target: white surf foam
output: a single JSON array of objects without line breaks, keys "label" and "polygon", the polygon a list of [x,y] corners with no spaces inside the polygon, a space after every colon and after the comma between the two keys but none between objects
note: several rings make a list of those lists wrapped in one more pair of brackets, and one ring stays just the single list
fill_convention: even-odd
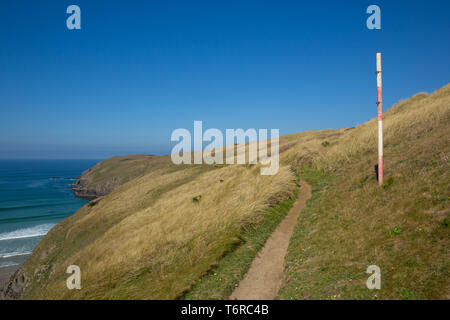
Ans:
[{"label": "white surf foam", "polygon": [[13,266],[19,265],[18,263],[12,262],[3,262],[5,263],[0,263],[0,268],[8,267]]},{"label": "white surf foam", "polygon": [[12,252],[1,254],[0,253],[0,258],[7,258],[19,256],[27,255],[31,254],[31,251],[26,251],[28,252]]},{"label": "white surf foam", "polygon": [[8,232],[0,233],[0,241],[5,240],[9,240],[27,238],[42,236],[48,233],[48,231],[56,224],[41,224],[43,225],[39,225],[32,227],[20,229],[14,231]]}]

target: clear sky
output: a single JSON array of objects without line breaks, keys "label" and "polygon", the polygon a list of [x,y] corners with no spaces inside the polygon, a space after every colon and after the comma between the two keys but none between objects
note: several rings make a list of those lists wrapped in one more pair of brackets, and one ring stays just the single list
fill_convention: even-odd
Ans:
[{"label": "clear sky", "polygon": [[[383,98],[385,108],[420,91],[432,92],[450,81],[450,1],[244,1],[155,1],[99,1],[95,0],[43,1],[1,0],[0,5],[0,158],[102,158],[133,153],[165,154],[171,151],[170,134],[176,128],[192,129],[194,120],[202,120],[204,128],[280,128],[280,135],[313,129],[349,127],[362,123],[376,116],[375,52],[383,52]],[[381,30],[367,30],[366,25],[366,9],[371,3],[381,7]],[[81,30],[68,30],[66,26],[66,7],[76,3],[81,9]]]}]

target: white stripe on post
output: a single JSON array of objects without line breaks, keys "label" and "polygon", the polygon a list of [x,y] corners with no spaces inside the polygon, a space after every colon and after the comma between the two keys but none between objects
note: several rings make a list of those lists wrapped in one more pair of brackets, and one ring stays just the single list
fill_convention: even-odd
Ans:
[{"label": "white stripe on post", "polygon": [[377,88],[377,94],[378,116],[378,173],[378,177],[379,185],[383,185],[383,142],[382,119],[382,84],[381,61],[381,53],[378,52],[376,55],[376,60]]}]

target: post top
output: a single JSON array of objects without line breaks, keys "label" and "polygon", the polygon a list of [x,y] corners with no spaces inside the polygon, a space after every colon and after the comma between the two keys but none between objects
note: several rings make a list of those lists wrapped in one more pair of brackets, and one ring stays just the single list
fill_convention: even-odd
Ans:
[{"label": "post top", "polygon": [[[378,76],[381,71],[381,53],[379,52],[377,52],[376,57],[376,69]],[[379,77],[379,87],[381,84],[381,77]]]}]

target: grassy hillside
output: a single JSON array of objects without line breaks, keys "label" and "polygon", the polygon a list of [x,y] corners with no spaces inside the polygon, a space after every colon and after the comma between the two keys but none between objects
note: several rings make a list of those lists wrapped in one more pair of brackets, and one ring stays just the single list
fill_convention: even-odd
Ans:
[{"label": "grassy hillside", "polygon": [[[293,196],[294,178],[288,167],[280,168],[279,174],[272,176],[260,176],[258,166],[229,166],[213,168],[213,166],[190,166],[183,170],[169,173],[157,170],[129,182],[116,189],[108,195],[92,201],[71,217],[63,221],[50,231],[36,248],[21,271],[30,282],[22,298],[105,298],[170,299],[178,297],[197,279],[210,269],[224,254],[240,242],[239,235],[245,227],[261,219],[266,208],[289,196]],[[67,277],[65,270],[71,263],[80,266],[83,276],[83,290],[68,291],[65,285]]]},{"label": "grassy hillside", "polygon": [[86,170],[75,182],[72,187],[77,196],[90,198],[94,198],[106,195],[119,186],[137,177],[144,175],[153,171],[158,170],[166,172],[170,172],[184,169],[184,166],[177,166],[172,163],[169,156],[161,156],[141,155],[117,156],[100,162],[93,167]]},{"label": "grassy hillside", "polygon": [[[300,163],[302,177],[314,186],[313,195],[297,224],[286,261],[287,265],[287,276],[286,283],[279,293],[279,299],[450,299],[450,256],[449,247],[450,195],[450,85],[430,95],[420,94],[398,104],[386,112],[384,118],[385,184],[379,188],[374,173],[374,166],[377,162],[377,125],[375,119],[346,132],[336,140],[324,144],[323,150],[312,160]],[[365,273],[369,264],[381,267],[381,290],[368,290],[365,283],[369,275]],[[293,150],[292,158],[297,158],[303,151]]]},{"label": "grassy hillside", "polygon": [[[303,132],[282,137],[280,141],[280,171],[275,176],[260,176],[260,166],[172,165],[168,157],[114,158],[101,164],[92,171],[92,184],[105,185],[104,181],[121,181],[110,189],[110,193],[91,202],[52,229],[39,244],[16,276],[24,290],[22,298],[107,299],[159,299],[213,297],[226,298],[232,288],[246,272],[251,260],[288,209],[297,187],[293,168],[314,187],[313,197],[300,217],[286,257],[287,271],[286,285],[279,292],[280,299],[331,298],[449,298],[449,280],[449,161],[450,85],[430,94],[419,94],[390,108],[384,116],[385,152],[385,186],[379,187],[375,179],[374,166],[377,162],[377,125],[375,119],[354,128]],[[365,286],[366,269],[369,264],[379,265],[382,273],[382,290],[369,291]],[[67,290],[65,269],[72,264],[81,266],[83,290]]]}]

